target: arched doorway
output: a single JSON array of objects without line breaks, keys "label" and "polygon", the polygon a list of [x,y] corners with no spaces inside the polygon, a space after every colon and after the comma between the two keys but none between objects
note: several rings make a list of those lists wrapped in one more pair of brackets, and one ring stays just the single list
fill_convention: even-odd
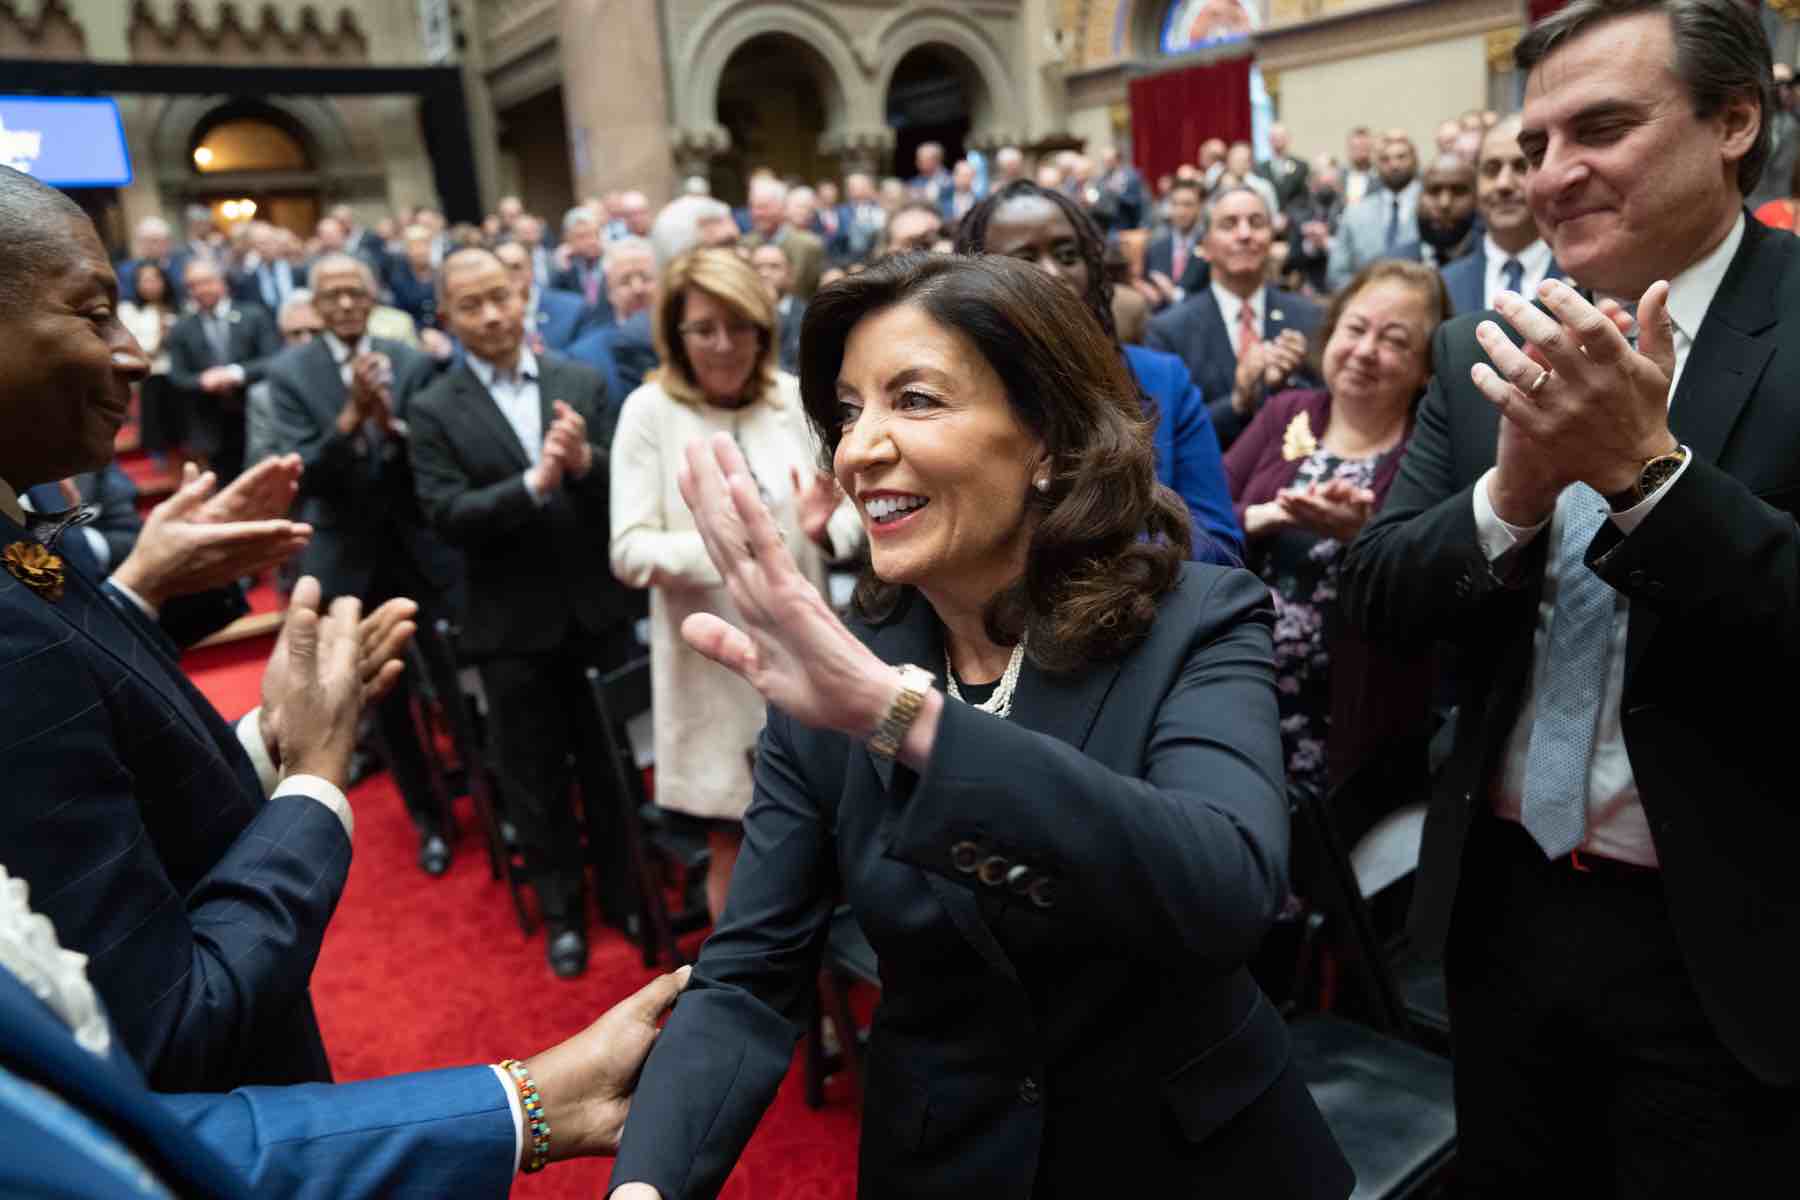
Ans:
[{"label": "arched doorway", "polygon": [[291,230],[303,238],[310,235],[320,215],[321,202],[314,159],[305,130],[281,111],[252,102],[237,102],[211,111],[195,129],[189,156],[194,175],[187,187],[189,201],[212,208],[215,223],[228,230],[254,217]]},{"label": "arched doorway", "polygon": [[786,33],[764,33],[750,38],[732,52],[718,83],[716,119],[731,135],[731,150],[713,160],[710,172],[713,195],[737,205],[746,201],[748,174],[757,167],[771,167],[779,176],[813,180],[837,175],[837,156],[821,152],[821,136],[834,125],[833,114],[843,113],[844,100],[833,70],[815,48]]},{"label": "arched doorway", "polygon": [[885,105],[887,122],[896,132],[892,173],[906,180],[915,174],[915,151],[921,143],[936,141],[944,147],[946,165],[963,157],[975,119],[985,100],[984,86],[977,68],[959,51],[943,44],[927,43],[910,50],[897,64],[890,79]]}]

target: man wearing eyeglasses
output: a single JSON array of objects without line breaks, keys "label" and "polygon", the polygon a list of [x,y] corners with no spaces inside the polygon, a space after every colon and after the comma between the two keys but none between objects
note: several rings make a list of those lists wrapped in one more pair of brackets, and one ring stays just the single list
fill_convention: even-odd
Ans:
[{"label": "man wearing eyeglasses", "polygon": [[[276,453],[299,452],[304,463],[299,516],[314,527],[314,538],[300,559],[300,571],[318,578],[327,601],[343,594],[360,597],[367,610],[395,595],[418,600],[420,626],[460,616],[461,565],[457,554],[430,532],[414,498],[408,420],[412,401],[438,370],[434,360],[401,342],[368,335],[368,322],[376,300],[375,280],[366,261],[336,252],[315,261],[308,279],[319,324],[310,326],[297,312],[284,309],[284,327],[297,338],[269,367],[271,448]],[[379,746],[420,835],[419,865],[428,875],[443,875],[452,857],[443,815],[410,709],[420,681],[408,674],[375,711]],[[449,665],[427,658],[441,694],[456,695]]]}]

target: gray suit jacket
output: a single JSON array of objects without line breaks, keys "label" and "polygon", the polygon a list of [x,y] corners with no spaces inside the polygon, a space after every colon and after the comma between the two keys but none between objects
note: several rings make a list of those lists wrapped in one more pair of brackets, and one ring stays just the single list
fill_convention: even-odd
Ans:
[{"label": "gray suit jacket", "polygon": [[[1340,289],[1360,270],[1374,260],[1386,256],[1389,246],[1386,234],[1390,215],[1388,206],[1389,192],[1379,187],[1344,213],[1333,242],[1327,274],[1327,283],[1332,291]],[[1423,187],[1416,177],[1401,194],[1401,214],[1393,247],[1398,247],[1418,240],[1417,205]]]}]

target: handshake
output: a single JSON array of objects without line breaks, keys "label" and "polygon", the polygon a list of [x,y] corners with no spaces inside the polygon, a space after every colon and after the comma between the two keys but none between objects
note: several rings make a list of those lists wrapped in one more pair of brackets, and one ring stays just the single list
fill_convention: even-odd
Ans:
[{"label": "handshake", "polygon": [[537,497],[545,497],[560,489],[566,478],[580,479],[586,476],[592,466],[592,447],[588,440],[585,419],[565,402],[557,399],[554,403],[552,424],[545,433],[539,462],[528,470],[525,477],[528,488]]}]

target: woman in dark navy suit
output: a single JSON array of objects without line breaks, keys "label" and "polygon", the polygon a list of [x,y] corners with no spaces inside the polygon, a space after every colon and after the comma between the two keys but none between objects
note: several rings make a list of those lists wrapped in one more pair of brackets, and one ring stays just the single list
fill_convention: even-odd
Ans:
[{"label": "woman in dark navy suit", "polygon": [[750,681],[771,702],[731,898],[641,1079],[613,1177],[616,1198],[714,1196],[781,1082],[812,1004],[819,956],[834,903],[844,894],[880,958],[883,988],[869,1049],[859,1180],[861,1197],[1061,1198],[1129,1187],[1166,1196],[1343,1198],[1354,1181],[1290,1059],[1286,1027],[1243,966],[1287,895],[1288,832],[1265,588],[1244,571],[1188,562],[1189,520],[1181,498],[1155,481],[1150,423],[1123,360],[1074,294],[1029,265],[996,257],[900,256],[821,291],[809,309],[802,340],[803,401],[866,525],[871,558],[846,627],[796,569],[728,437],[691,445],[680,480],[707,552],[730,590],[742,628],[700,613],[682,627],[689,644]]}]

